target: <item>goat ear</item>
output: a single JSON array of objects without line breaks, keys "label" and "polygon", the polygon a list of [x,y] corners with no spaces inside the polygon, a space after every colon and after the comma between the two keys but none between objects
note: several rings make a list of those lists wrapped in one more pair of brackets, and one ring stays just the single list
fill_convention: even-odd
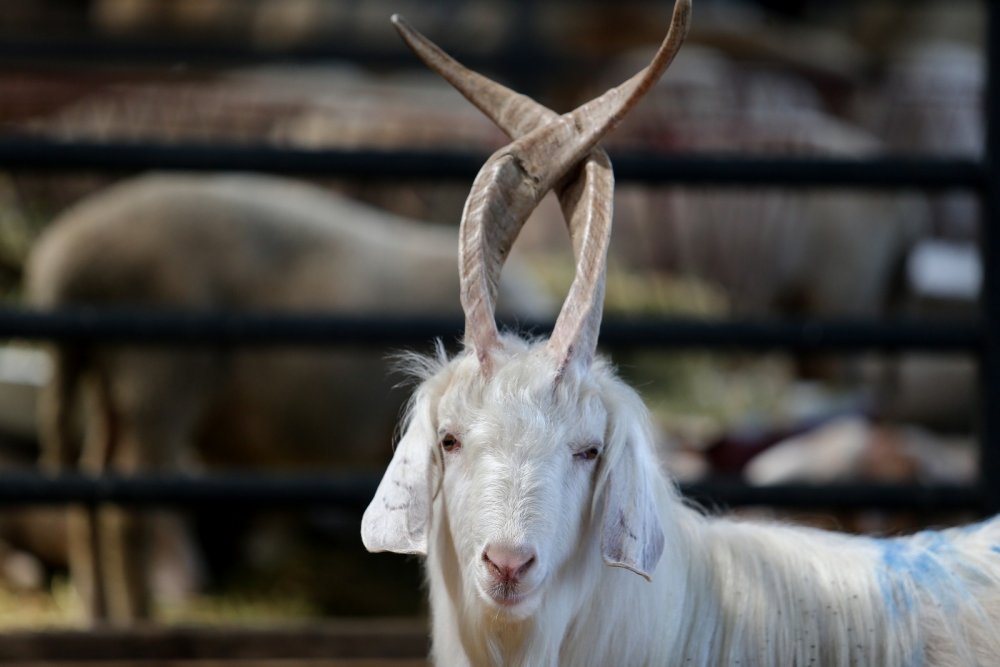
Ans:
[{"label": "goat ear", "polygon": [[430,464],[435,436],[431,419],[431,402],[428,395],[418,395],[412,409],[408,427],[400,441],[373,498],[362,518],[361,533],[363,544],[369,552],[387,551],[406,554],[426,555],[427,527],[431,503],[430,484]]},{"label": "goat ear", "polygon": [[614,451],[616,459],[608,472],[604,487],[604,503],[601,536],[602,557],[607,565],[625,568],[650,580],[664,550],[664,536],[656,500],[655,475],[649,473],[658,466],[652,455],[651,436],[647,414],[639,398],[634,396],[635,406],[625,405],[611,406],[608,449]]}]

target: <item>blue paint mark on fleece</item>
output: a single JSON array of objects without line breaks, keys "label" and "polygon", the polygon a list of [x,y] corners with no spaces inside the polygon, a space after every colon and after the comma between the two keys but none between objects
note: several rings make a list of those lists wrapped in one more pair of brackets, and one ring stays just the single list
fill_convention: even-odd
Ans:
[{"label": "blue paint mark on fleece", "polygon": [[910,566],[906,547],[899,540],[876,540],[881,550],[881,566],[878,572],[878,579],[882,598],[890,617],[895,620],[903,610],[911,608],[914,602],[912,592],[904,579],[908,578]]},{"label": "blue paint mark on fleece", "polygon": [[1000,545],[994,545],[991,547],[991,551],[995,553],[1000,554]]},{"label": "blue paint mark on fleece", "polygon": [[952,548],[952,535],[939,531],[924,531],[909,538],[875,540],[881,555],[881,565],[877,575],[882,597],[890,618],[897,618],[915,606],[918,593],[930,597],[951,608],[956,608],[961,599],[967,598],[970,594],[961,578],[956,574],[963,566],[960,554]]}]

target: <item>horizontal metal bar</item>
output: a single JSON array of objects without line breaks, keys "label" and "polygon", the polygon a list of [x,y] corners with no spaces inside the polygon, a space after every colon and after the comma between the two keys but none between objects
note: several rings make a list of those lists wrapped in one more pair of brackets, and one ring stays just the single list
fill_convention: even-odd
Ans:
[{"label": "horizontal metal bar", "polygon": [[978,352],[982,337],[981,327],[974,322],[925,322],[900,320],[883,322],[810,320],[806,321],[708,321],[669,319],[608,319],[601,326],[601,344],[612,348],[629,347],[655,347],[744,350],[838,351],[918,349],[939,352]]},{"label": "horizontal metal bar", "polygon": [[[330,175],[371,179],[472,180],[489,155],[484,153],[431,150],[376,151],[372,150],[304,150],[261,145],[209,144],[169,144],[153,142],[101,142],[82,140],[68,141],[38,137],[0,136],[0,169],[130,171],[154,169],[196,171],[256,171],[293,174]],[[613,159],[618,180],[657,184],[720,186],[903,188],[981,188],[985,180],[985,165],[974,159],[887,157],[857,158],[803,158],[732,155],[661,155],[615,152]]]},{"label": "horizontal metal bar", "polygon": [[456,317],[353,316],[320,314],[200,312],[172,310],[153,311],[75,308],[56,312],[41,312],[17,309],[0,309],[0,337],[30,340],[52,340],[73,343],[118,343],[191,346],[224,344],[256,346],[311,345],[317,346],[344,345],[382,348],[388,346],[425,343],[439,337],[446,340],[457,339],[463,330],[463,320]]},{"label": "horizontal metal bar", "polygon": [[[252,508],[283,509],[320,506],[334,506],[349,511],[361,511],[372,498],[379,479],[377,474],[273,475],[258,473],[220,473],[199,477],[184,476],[94,477],[70,474],[52,477],[31,473],[6,472],[0,475],[0,506],[87,504],[110,503],[143,507],[160,506],[239,509]],[[754,488],[738,481],[707,481],[682,485],[682,492],[696,502],[709,506],[765,506],[858,509],[873,508],[930,511],[973,510],[981,508],[984,495],[978,487],[954,485],[891,485],[860,483],[822,485],[794,484]]]},{"label": "horizontal metal bar", "polygon": [[487,156],[483,154],[439,151],[307,150],[258,145],[214,144],[169,144],[153,142],[127,142],[107,143],[87,140],[69,141],[32,137],[8,136],[0,138],[0,169],[21,169],[118,171],[165,170],[202,171],[243,171],[342,176],[369,179],[472,180]]},{"label": "horizontal metal bar", "polygon": [[937,484],[933,485],[914,484],[835,483],[818,485],[806,484],[787,484],[768,486],[751,486],[739,481],[713,481],[681,485],[681,489],[685,496],[705,507],[731,507],[766,506],[790,509],[802,508],[859,510],[874,509],[924,512],[944,512],[968,510],[984,513],[986,496],[981,486],[969,485]]},{"label": "horizontal metal bar", "polygon": [[[374,67],[395,66],[416,66],[418,62],[410,51],[402,49],[374,49],[358,44],[356,40],[328,39],[316,44],[303,44],[282,48],[257,48],[249,44],[217,39],[200,40],[185,38],[159,40],[144,35],[142,39],[118,39],[107,36],[69,35],[65,34],[54,37],[34,36],[27,37],[5,34],[0,36],[0,62],[22,64],[60,64],[96,66],[169,66],[181,63],[205,65],[269,63],[305,63],[343,60]],[[490,59],[500,63],[521,63],[515,52]],[[489,64],[483,56],[463,53],[464,62],[474,62],[479,66]],[[386,35],[391,29],[388,15],[386,21]]]},{"label": "horizontal metal bar", "polygon": [[4,472],[0,477],[0,506],[116,503],[131,506],[176,506],[181,507],[282,508],[317,506],[334,506],[346,510],[363,510],[373,495],[379,479],[377,475],[352,473],[313,475],[300,474],[290,475],[255,473],[218,473],[207,477],[146,475],[133,477],[114,476],[94,477],[76,474],[65,474],[54,477],[31,473]]},{"label": "horizontal metal bar", "polygon": [[[103,342],[170,345],[349,345],[380,348],[425,343],[438,337],[448,342],[459,339],[465,322],[459,317],[356,316],[323,314],[233,313],[182,311],[148,311],[77,308],[49,313],[22,309],[0,309],[0,338],[91,343]],[[752,350],[879,350],[916,349],[944,352],[977,352],[984,334],[976,322],[928,322],[912,321],[868,322],[854,321],[742,322],[657,318],[627,319],[608,317],[602,325],[601,344],[609,348],[686,348]],[[551,322],[510,322],[508,328],[539,334],[551,331]]]},{"label": "horizontal metal bar", "polygon": [[863,188],[982,189],[986,172],[983,164],[974,159],[946,158],[926,156],[874,156],[862,158],[793,157],[788,156],[778,157],[738,155],[645,155],[612,153],[616,179],[645,183],[650,185],[667,184],[726,186],[768,186],[784,188],[820,187]]},{"label": "horizontal metal bar", "polygon": [[[345,60],[373,67],[392,65],[421,66],[419,60],[399,42],[390,42],[399,48],[371,48],[367,34],[357,31],[357,22],[347,17],[336,25],[323,26],[321,40],[283,46],[257,46],[237,36],[209,34],[202,36],[163,33],[120,36],[82,31],[74,32],[21,34],[9,29],[0,32],[0,61],[27,64],[40,63],[100,65],[115,64],[133,67],[139,64],[169,65],[177,63],[208,64],[240,64],[268,62],[301,62]],[[491,47],[480,52],[456,51],[451,45],[444,45],[456,59],[471,68],[526,74],[574,66],[585,71],[592,68],[592,58],[582,58],[577,52],[569,56],[552,50],[545,40],[538,39],[531,27],[521,24],[506,38],[500,35],[499,48]],[[442,11],[452,14],[462,3],[455,0],[437,1],[429,19],[440,24]],[[508,8],[530,19],[538,11],[523,0]],[[576,10],[582,5],[600,6],[605,0],[575,0],[564,4]],[[387,11],[380,32],[388,38],[393,32]],[[633,9],[656,4],[650,0],[627,0]],[[428,22],[416,13],[408,17],[416,23]]]},{"label": "horizontal metal bar", "polygon": [[[264,49],[224,40],[157,40],[144,37],[141,41],[96,37],[62,35],[55,38],[4,36],[0,37],[0,63],[19,66],[66,67],[174,67],[179,64],[208,67],[260,64],[284,64],[297,65],[313,63],[350,62],[377,69],[422,67],[420,61],[399,42],[399,48],[373,48],[359,41],[356,35],[332,36],[321,43]],[[594,57],[567,56],[547,48],[541,44],[532,44],[530,49],[507,48],[501,51],[452,53],[454,57],[471,69],[496,75],[511,83],[520,84],[543,72],[550,76],[574,68],[578,71],[587,71],[598,64]],[[386,16],[386,34],[392,29]]]},{"label": "horizontal metal bar", "polygon": [[0,640],[0,664],[17,667],[249,667],[367,665],[371,667],[397,665],[425,665],[430,646],[427,622],[425,618],[335,617],[274,623],[248,622],[240,615],[235,615],[224,624],[202,624],[144,623],[121,627],[108,624],[97,624],[87,627],[4,627]]}]

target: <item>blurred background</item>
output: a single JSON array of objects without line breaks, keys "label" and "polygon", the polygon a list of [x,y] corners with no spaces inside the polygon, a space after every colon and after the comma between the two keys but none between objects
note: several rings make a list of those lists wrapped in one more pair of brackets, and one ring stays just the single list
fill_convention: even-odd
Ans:
[{"label": "blurred background", "polygon": [[[147,146],[257,147],[487,156],[507,138],[405,49],[388,20],[396,12],[463,62],[559,111],[570,110],[642,68],[665,32],[673,4],[667,2],[328,0],[38,0],[0,4],[0,139]],[[85,305],[375,314],[455,315],[454,234],[472,177],[310,176],[137,175],[133,169],[68,168],[49,164],[0,170],[0,287],[10,308]],[[661,82],[605,142],[612,158],[694,154],[858,158],[898,156],[974,159],[983,157],[984,3],[972,0],[821,2],[817,0],[695,0],[692,35]],[[979,202],[973,191],[655,186],[631,177],[618,182],[605,318],[675,318],[716,321],[831,319],[962,323],[974,320],[980,287]],[[672,351],[619,345],[611,356],[654,413],[665,464],[684,482],[721,478],[755,484],[865,481],[970,484],[977,480],[976,359],[965,354]],[[173,451],[140,469],[298,471],[380,471],[388,460],[394,424],[406,395],[379,350],[252,349],[179,351],[160,349],[94,359],[75,402],[108,383],[121,398],[138,447],[164,424],[185,423],[156,445]],[[349,616],[421,616],[425,611],[417,562],[402,557],[362,553],[355,514],[317,509],[298,513],[190,512],[156,545],[150,567],[154,618],[163,623],[272,622]],[[89,614],[68,574],[65,517],[60,508],[31,508],[0,513],[0,627],[77,627]],[[515,251],[505,307],[513,318],[541,322],[556,312],[572,277],[572,258],[557,208],[550,196],[529,221]],[[12,468],[35,467],[46,425],[35,418],[39,393],[53,375],[51,348],[13,341],[0,352],[0,461]],[[874,510],[792,514],[826,527],[888,535],[960,516]],[[245,276],[208,299],[183,290],[171,270],[208,282],[231,258],[246,257]],[[64,235],[63,248],[40,254],[38,241],[83,218],[123,219],[102,241]],[[252,252],[231,236],[216,254],[198,246],[203,223],[254,227]],[[25,288],[28,257],[42,278],[73,265],[60,294]],[[149,233],[137,218],[147,214],[174,243],[131,241]],[[86,442],[92,412],[84,404],[71,427]],[[101,250],[88,259],[72,250],[91,242]],[[258,161],[245,169],[266,174],[272,166]],[[127,273],[113,274],[110,265],[131,263]],[[302,271],[299,261],[333,268]]]}]

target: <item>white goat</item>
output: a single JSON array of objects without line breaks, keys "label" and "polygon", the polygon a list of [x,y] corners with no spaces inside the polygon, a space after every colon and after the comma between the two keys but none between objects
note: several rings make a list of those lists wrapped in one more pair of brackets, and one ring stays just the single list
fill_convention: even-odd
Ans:
[{"label": "white goat", "polygon": [[[59,216],[33,248],[27,268],[27,299],[41,309],[77,305],[162,307],[205,310],[424,314],[457,312],[458,273],[452,260],[457,238],[453,229],[403,219],[294,180],[252,175],[153,175],[128,180],[82,201]],[[126,473],[178,470],[194,458],[209,466],[236,468],[377,468],[385,464],[385,454],[374,445],[390,437],[401,401],[393,398],[382,353],[352,349],[223,350],[211,345],[185,349],[103,344],[86,346],[67,343],[53,347],[54,372],[40,399],[40,439],[47,467]],[[149,615],[144,543],[152,539],[148,527],[126,518],[95,521],[85,514],[70,522],[71,575],[90,617],[126,623]],[[513,313],[527,317],[545,316],[547,303],[527,276],[512,275],[503,288]],[[82,444],[75,436],[74,405],[85,405]]]},{"label": "white goat", "polygon": [[[439,665],[798,665],[995,665],[1000,649],[1000,521],[901,539],[875,540],[787,526],[706,518],[686,505],[657,465],[651,442],[649,417],[638,395],[615,376],[607,362],[594,357],[601,312],[613,185],[607,159],[595,143],[631,106],[668,63],[685,33],[690,0],[677,0],[672,27],[652,65],[624,85],[563,117],[463,69],[397,20],[406,41],[517,140],[491,157],[473,186],[463,218],[459,259],[466,321],[465,351],[449,361],[443,354],[413,363],[423,383],[415,390],[404,434],[360,528],[367,549],[425,555],[432,613],[433,659]],[[530,341],[498,333],[491,311],[501,264],[524,219],[541,196],[554,185],[561,198],[578,260],[577,275],[549,341]]]}]

